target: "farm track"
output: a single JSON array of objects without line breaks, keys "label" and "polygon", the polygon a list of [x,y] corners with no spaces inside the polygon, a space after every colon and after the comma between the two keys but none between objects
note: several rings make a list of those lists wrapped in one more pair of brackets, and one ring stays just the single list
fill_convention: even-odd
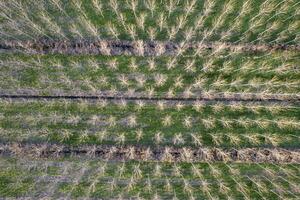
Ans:
[{"label": "farm track", "polygon": [[76,157],[99,158],[107,161],[118,160],[126,161],[126,160],[149,161],[183,162],[236,162],[259,163],[278,163],[282,164],[287,163],[291,163],[300,164],[300,149],[266,148],[251,148],[231,149],[209,148],[201,147],[197,148],[177,147],[159,147],[131,146],[109,145],[91,146],[85,145],[77,146],[73,146],[50,144],[45,143],[41,144],[19,144],[11,143],[9,144],[0,144],[0,156],[32,157],[39,158],[64,157],[74,156]]},{"label": "farm track", "polygon": [[277,44],[273,45],[261,44],[238,44],[214,42],[210,43],[202,42],[185,42],[181,43],[154,41],[130,41],[104,40],[92,41],[86,40],[68,41],[35,40],[37,41],[4,41],[0,42],[0,51],[5,52],[20,52],[32,54],[55,54],[57,53],[71,55],[76,55],[80,54],[87,55],[106,55],[110,56],[121,55],[149,56],[176,55],[180,54],[186,50],[192,50],[196,51],[201,50],[224,50],[246,52],[265,52],[283,50],[296,51],[300,51],[300,45],[283,45]]},{"label": "farm track", "polygon": [[222,95],[216,95],[212,97],[206,97],[202,95],[193,98],[175,97],[171,98],[165,97],[157,97],[135,96],[129,96],[121,95],[117,96],[101,95],[7,95],[3,94],[5,95],[0,95],[0,99],[7,99],[16,100],[20,99],[41,100],[57,100],[61,99],[70,100],[98,100],[119,101],[121,100],[130,102],[141,101],[147,102],[149,103],[153,102],[164,101],[167,103],[172,104],[180,102],[188,105],[194,103],[198,101],[209,102],[219,102],[228,103],[232,102],[255,103],[262,103],[266,104],[271,103],[283,103],[287,105],[300,105],[300,97],[297,98],[297,96],[290,98],[276,98],[276,96],[263,98],[257,97],[252,97],[254,98],[240,96],[232,97],[222,97]]}]

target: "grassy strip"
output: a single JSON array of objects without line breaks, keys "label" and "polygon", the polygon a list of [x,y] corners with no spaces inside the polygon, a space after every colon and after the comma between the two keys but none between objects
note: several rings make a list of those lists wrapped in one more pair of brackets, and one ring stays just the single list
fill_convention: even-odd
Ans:
[{"label": "grassy strip", "polygon": [[[273,94],[297,94],[300,90],[299,85],[300,76],[299,71],[296,66],[298,61],[296,53],[285,53],[263,54],[259,56],[242,53],[233,55],[229,53],[222,57],[215,55],[205,54],[191,59],[184,56],[176,58],[175,66],[172,65],[173,60],[168,57],[154,58],[131,57],[117,56],[112,57],[102,56],[66,56],[62,55],[44,56],[31,56],[19,54],[14,54],[10,55],[2,54],[2,60],[0,72],[1,81],[0,85],[3,90],[30,90],[37,91],[42,94],[50,95],[56,92],[61,93],[68,93],[73,92],[80,93],[99,93],[99,91],[109,91],[113,94],[118,92],[139,93],[144,94],[144,96],[156,96],[160,97],[167,96],[171,97],[176,96],[196,96],[200,93],[210,92],[211,93],[223,92],[228,93],[250,93]],[[287,59],[284,60],[279,56],[286,55]]]},{"label": "grassy strip", "polygon": [[0,105],[2,136],[3,141],[48,141],[69,144],[118,144],[171,145],[180,146],[191,145],[226,146],[230,147],[241,146],[264,146],[299,147],[299,111],[299,107],[287,107],[278,105],[264,106],[252,104],[247,105],[237,104],[202,104],[198,102],[194,105],[184,105],[180,104],[168,105],[163,102],[156,104],[146,104],[122,101],[117,103],[111,103],[103,101],[95,102],[52,101],[46,102],[35,101],[25,102],[9,102],[5,101]]},{"label": "grassy strip", "polygon": [[[297,165],[252,164],[233,163],[229,164],[223,163],[179,163],[175,164],[150,162],[106,162],[95,160],[70,159],[62,160],[46,160],[9,159],[1,157],[1,163],[5,164],[6,168],[1,167],[0,192],[0,196],[5,197],[23,197],[35,195],[43,195],[39,191],[49,192],[53,198],[59,197],[86,198],[115,198],[121,195],[125,198],[134,196],[138,196],[148,199],[152,199],[156,195],[162,197],[171,198],[175,195],[181,199],[188,199],[191,195],[197,198],[225,198],[232,197],[236,199],[240,199],[248,197],[252,198],[292,198],[299,195],[296,190],[299,177],[291,175],[299,172]],[[28,182],[27,187],[19,193],[14,193],[21,183],[25,184],[26,177],[32,177],[35,182]],[[54,183],[55,191],[48,191],[46,187]],[[9,177],[16,177],[19,181],[18,183]],[[66,171],[62,177],[59,175]]]},{"label": "grassy strip", "polygon": [[[182,41],[189,40],[193,41],[197,40],[241,42],[245,42],[260,43],[258,42],[297,44],[299,40],[297,37],[297,10],[300,6],[296,0],[285,2],[278,0],[267,1],[261,0],[253,2],[233,0],[215,1],[210,0],[204,1],[179,2],[169,1],[165,2],[155,1],[137,1],[129,2],[125,0],[117,1],[98,1],[94,0],[74,1],[70,2],[64,1],[45,1],[37,3],[33,0],[19,3],[11,2],[3,2],[0,8],[3,13],[0,19],[3,25],[3,39],[9,39],[13,38],[24,39],[33,39],[41,37],[55,39],[109,38],[131,40],[141,39],[146,40],[152,39]],[[20,28],[19,24],[23,24]]]}]

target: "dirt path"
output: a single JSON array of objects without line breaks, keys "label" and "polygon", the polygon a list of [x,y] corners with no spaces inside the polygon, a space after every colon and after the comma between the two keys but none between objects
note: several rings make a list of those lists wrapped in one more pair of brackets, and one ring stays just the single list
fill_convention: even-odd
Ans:
[{"label": "dirt path", "polygon": [[98,158],[106,160],[127,160],[150,161],[182,162],[244,162],[251,163],[253,162],[258,163],[293,163],[300,164],[300,149],[266,148],[255,148],[233,149],[207,148],[193,148],[183,147],[179,148],[171,147],[164,147],[124,146],[113,145],[113,146],[104,145],[96,146],[68,146],[52,144],[18,144],[14,143],[12,144],[0,144],[0,155],[5,156],[30,157],[42,158],[57,157],[64,157],[73,156]]},{"label": "dirt path", "polygon": [[209,43],[191,42],[184,45],[172,42],[150,41],[127,41],[107,40],[91,41],[87,40],[67,41],[35,40],[37,41],[5,41],[0,44],[0,50],[4,52],[22,52],[32,54],[53,54],[58,53],[72,55],[80,54],[87,55],[125,55],[148,56],[174,55],[183,50],[228,50],[236,52],[265,52],[283,50],[300,51],[300,45],[282,45],[278,44],[274,45],[262,44],[242,44],[220,43],[219,42]]},{"label": "dirt path", "polygon": [[260,103],[264,104],[273,103],[281,103],[295,105],[293,104],[300,105],[300,96],[296,95],[287,95],[289,96],[281,95],[267,95],[261,96],[258,94],[224,94],[220,93],[205,95],[207,94],[200,94],[195,97],[191,97],[187,98],[179,96],[172,97],[148,97],[144,94],[134,94],[130,96],[126,95],[125,93],[119,92],[115,95],[104,94],[83,94],[79,95],[73,94],[44,95],[34,94],[34,93],[29,95],[25,94],[8,94],[0,92],[0,99],[5,99],[16,100],[20,99],[37,100],[57,100],[61,99],[70,100],[99,100],[118,101],[122,100],[130,102],[143,101],[149,103],[155,103],[159,101],[164,101],[168,104],[181,103],[189,105],[189,104],[193,104],[198,101],[209,102],[220,102],[229,103],[233,102],[252,103]]}]

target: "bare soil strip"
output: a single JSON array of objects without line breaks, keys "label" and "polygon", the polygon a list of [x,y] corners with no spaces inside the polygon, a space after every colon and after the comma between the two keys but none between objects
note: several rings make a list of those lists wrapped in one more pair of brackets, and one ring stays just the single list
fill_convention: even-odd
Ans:
[{"label": "bare soil strip", "polygon": [[68,146],[52,144],[20,144],[14,143],[12,144],[0,144],[0,155],[5,156],[30,157],[40,158],[63,157],[73,156],[99,158],[106,160],[126,160],[149,161],[181,162],[235,162],[284,163],[295,163],[300,164],[300,149],[265,148],[255,148],[233,149],[205,148],[202,147],[198,148],[193,148],[183,147],[179,148],[171,147],[164,147],[124,146],[115,145],[111,146],[104,145],[98,146]]},{"label": "bare soil strip", "polygon": [[227,50],[241,52],[265,52],[283,50],[300,51],[300,45],[282,45],[278,44],[274,45],[262,44],[241,44],[221,43],[217,42],[211,43],[190,42],[185,44],[181,43],[154,41],[140,41],[142,40],[135,41],[107,40],[91,41],[87,40],[69,41],[56,41],[42,39],[34,41],[5,41],[0,44],[0,51],[18,51],[33,54],[54,54],[56,53],[72,55],[80,54],[93,55],[125,55],[148,56],[175,55],[183,50]]},{"label": "bare soil strip", "polygon": [[57,100],[61,99],[70,100],[99,100],[118,101],[122,100],[130,102],[141,101],[147,102],[149,103],[153,102],[164,101],[168,103],[177,103],[192,104],[198,101],[209,102],[222,102],[227,103],[233,102],[256,103],[254,102],[265,103],[276,103],[293,104],[300,105],[300,96],[298,97],[297,95],[293,96],[268,95],[263,97],[254,94],[250,95],[231,94],[229,95],[220,94],[200,95],[196,97],[191,97],[187,98],[183,97],[171,97],[173,98],[165,97],[151,97],[136,95],[129,96],[123,93],[120,93],[116,95],[110,95],[106,94],[100,95],[67,95],[63,94],[57,95],[26,95],[20,94],[16,95],[12,94],[0,94],[0,99],[5,99],[16,100],[20,99],[41,100]]}]

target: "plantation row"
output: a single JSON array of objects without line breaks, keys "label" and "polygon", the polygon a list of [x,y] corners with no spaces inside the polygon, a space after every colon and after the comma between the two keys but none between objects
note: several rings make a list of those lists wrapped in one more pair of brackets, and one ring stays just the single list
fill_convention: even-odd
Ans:
[{"label": "plantation row", "polygon": [[102,38],[128,40],[159,40],[190,41],[219,41],[239,43],[266,43],[295,44],[299,43],[299,2],[295,0],[286,1],[278,0],[241,1],[235,0],[218,1],[214,0],[196,1],[198,0],[187,1],[169,0],[165,1],[151,0],[111,0],[107,1],[101,0],[72,1],[68,2],[55,0],[47,1],[6,1],[2,0],[0,4],[1,36],[2,40],[11,39],[25,39],[33,40],[41,38],[65,40],[72,39],[85,39],[89,38],[96,39]]},{"label": "plantation row", "polygon": [[2,141],[47,141],[70,144],[126,144],[169,145],[184,146],[192,145],[200,146],[204,145],[211,146],[267,146],[298,147],[300,136],[299,107],[290,105],[278,104],[270,104],[265,106],[258,104],[246,104],[236,103],[226,104],[220,103],[210,104],[198,101],[191,105],[187,105],[179,103],[171,105],[166,102],[160,101],[154,104],[146,104],[141,101],[134,102],[120,101],[115,102],[103,101],[68,101],[64,100],[41,101],[37,100],[11,101],[2,100],[0,107],[0,133]]},{"label": "plantation row", "polygon": [[246,164],[230,163],[232,164],[220,163],[179,163],[175,164],[154,162],[107,162],[96,160],[68,159],[63,160],[36,160],[8,158],[1,158],[0,171],[0,192],[1,196],[20,196],[32,198],[39,198],[46,197],[57,198],[61,197],[66,198],[108,198],[125,199],[132,197],[139,199],[220,199],[253,199],[257,198],[278,199],[296,198],[299,194],[299,169],[298,165],[263,164],[258,163]]},{"label": "plantation row", "polygon": [[300,77],[297,54],[287,54],[285,59],[278,57],[277,53],[271,54],[264,54],[257,56],[242,53],[235,55],[229,55],[222,57],[213,56],[208,59],[201,57],[191,59],[184,57],[172,57],[150,58],[116,56],[117,57],[91,56],[75,56],[70,57],[60,56],[36,56],[32,57],[14,54],[3,57],[0,70],[0,86],[3,93],[11,93],[10,90],[25,91],[35,94],[73,94],[82,92],[84,94],[97,94],[101,91],[113,96],[125,93],[129,96],[136,96],[138,95],[150,97],[156,96],[161,97],[195,97],[200,94],[207,93],[248,93],[259,94],[263,96],[275,94],[288,95],[296,96],[300,90]]}]

